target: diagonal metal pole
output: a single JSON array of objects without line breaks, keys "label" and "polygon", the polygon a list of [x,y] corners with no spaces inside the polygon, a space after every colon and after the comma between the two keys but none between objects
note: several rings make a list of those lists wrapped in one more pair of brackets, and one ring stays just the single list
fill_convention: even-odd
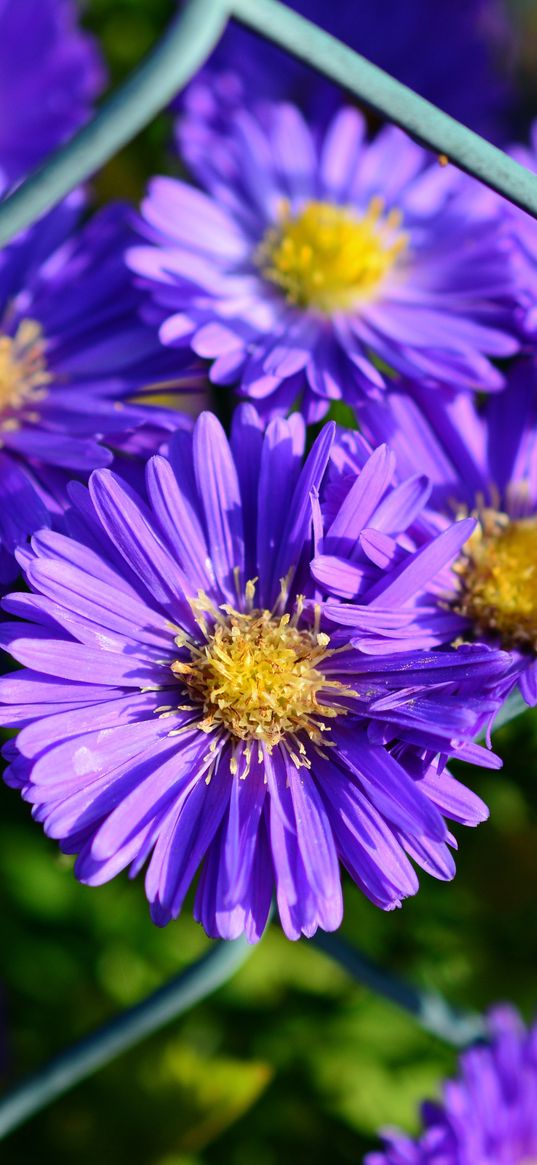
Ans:
[{"label": "diagonal metal pole", "polygon": [[455,1047],[462,1048],[487,1036],[487,1021],[477,1012],[463,1012],[451,1007],[439,993],[420,989],[381,968],[360,951],[337,935],[319,930],[310,941],[347,971],[352,977],[374,993],[387,999],[409,1014],[423,1029]]},{"label": "diagonal metal pole", "polygon": [[119,91],[106,101],[93,120],[28,178],[24,184],[0,204],[0,246],[42,215],[77,185],[86,180],[158,113],[187,82],[208,56],[219,39],[230,15],[319,70],[437,153],[446,155],[450,160],[522,208],[537,216],[537,176],[504,153],[278,0],[190,0],[181,15],[174,20],[162,41]]},{"label": "diagonal metal pole", "polygon": [[188,0],[187,4],[173,21],[162,40],[120,88],[105,101],[92,120],[32,173],[14,193],[5,198],[0,206],[0,245],[4,245],[19,231],[30,225],[55,205],[73,189],[92,175],[143,129],[173,99],[208,57],[220,38],[228,20],[229,6],[226,0]]},{"label": "diagonal metal pole", "polygon": [[42,1109],[100,1068],[173,1020],[207,996],[228,980],[255,949],[242,938],[234,941],[217,942],[207,954],[177,977],[136,1006],[125,1011],[114,1020],[58,1055],[55,1059],[0,1098],[0,1141]]},{"label": "diagonal metal pole", "polygon": [[519,206],[537,216],[537,175],[517,163],[505,153],[426,100],[335,38],[277,0],[232,0],[232,14],[245,26],[277,44],[344,87],[386,119],[399,126],[439,155],[443,155],[458,166]]}]

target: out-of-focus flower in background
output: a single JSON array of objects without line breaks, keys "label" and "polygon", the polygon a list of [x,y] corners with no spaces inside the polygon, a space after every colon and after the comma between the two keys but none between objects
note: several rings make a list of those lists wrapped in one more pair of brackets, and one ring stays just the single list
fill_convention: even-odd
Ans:
[{"label": "out-of-focus flower in background", "polygon": [[[514,101],[513,69],[516,37],[502,0],[363,0],[292,0],[290,6],[475,130],[494,140],[507,140]],[[215,147],[214,129],[218,131],[220,153],[223,149],[236,109],[246,103],[262,115],[263,103],[274,100],[293,100],[309,113],[326,120],[341,101],[341,91],[296,58],[234,24],[227,30],[219,47],[179,100],[181,112],[177,128],[181,152],[189,164],[201,164],[208,143]]]},{"label": "out-of-focus flower in background", "polygon": [[426,1101],[422,1107],[422,1130],[416,1139],[390,1128],[384,1135],[384,1150],[367,1154],[364,1165],[467,1165],[488,1165],[492,1162],[504,1165],[521,1165],[534,1160],[537,1154],[537,1025],[526,1029],[514,1008],[505,1005],[496,1007],[489,1016],[490,1042],[470,1048],[461,1055],[457,1079],[445,1081],[441,1101]]},{"label": "out-of-focus flower in background", "polygon": [[104,86],[105,68],[97,41],[79,26],[79,10],[75,0],[0,0],[0,176],[4,185],[18,180],[88,119],[94,101]]}]

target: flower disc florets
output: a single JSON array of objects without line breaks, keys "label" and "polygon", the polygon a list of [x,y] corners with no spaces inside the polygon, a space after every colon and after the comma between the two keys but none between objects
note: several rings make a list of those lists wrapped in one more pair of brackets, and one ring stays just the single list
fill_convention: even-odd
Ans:
[{"label": "flower disc florets", "polygon": [[329,315],[335,311],[349,309],[362,300],[372,298],[406,246],[406,237],[397,231],[402,216],[395,208],[383,219],[383,200],[374,196],[364,214],[357,214],[353,208],[320,201],[308,201],[300,212],[293,215],[285,202],[279,226],[268,228],[256,255],[256,261],[264,276],[281,289],[289,302],[299,307],[315,309]]},{"label": "flower disc florets", "polygon": [[472,620],[475,630],[480,634],[491,632],[499,635],[505,648],[529,646],[537,651],[537,517],[510,520],[505,514],[486,511],[480,525],[468,543],[464,557],[457,567],[464,588],[459,607],[462,614]]},{"label": "flower disc florets", "polygon": [[0,415],[10,412],[30,403],[36,403],[44,394],[44,387],[51,379],[47,372],[44,354],[44,341],[42,329],[36,321],[24,318],[19,325],[14,336],[0,335]]},{"label": "flower disc florets", "polygon": [[267,610],[242,613],[228,608],[226,615],[213,629],[204,645],[190,647],[190,660],[172,662],[172,671],[183,678],[193,703],[202,705],[207,731],[220,725],[237,740],[262,742],[269,750],[286,738],[291,738],[303,755],[305,747],[296,735],[303,732],[317,744],[326,728],[322,719],[337,716],[337,709],[321,701],[319,696],[323,688],[342,688],[341,684],[327,681],[318,666],[327,655],[328,636],[312,629],[299,629],[296,625],[296,612],[293,617],[288,613],[278,616]]}]

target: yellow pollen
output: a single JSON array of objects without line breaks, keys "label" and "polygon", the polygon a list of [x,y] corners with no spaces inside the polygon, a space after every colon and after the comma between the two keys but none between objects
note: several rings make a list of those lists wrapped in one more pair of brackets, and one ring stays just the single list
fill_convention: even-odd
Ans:
[{"label": "yellow pollen", "polygon": [[45,396],[45,386],[50,382],[51,378],[46,369],[44,354],[44,340],[41,327],[35,320],[23,319],[19,325],[14,336],[0,335],[0,418],[28,404],[34,404]]},{"label": "yellow pollen", "polygon": [[463,557],[457,565],[463,588],[458,608],[460,613],[471,619],[477,632],[498,634],[505,648],[530,647],[537,651],[537,518],[533,517],[511,520],[504,514],[485,511],[481,523],[465,547]]},{"label": "yellow pollen", "polygon": [[[332,652],[327,649],[328,637],[314,629],[298,629],[288,613],[277,617],[267,609],[241,613],[225,607],[226,614],[207,635],[207,641],[199,646],[189,643],[190,659],[173,661],[172,670],[184,682],[193,703],[202,707],[204,716],[201,726],[208,733],[221,726],[234,739],[262,744],[269,751],[282,740],[297,765],[308,764],[303,743],[297,736],[304,733],[318,746],[328,728],[326,721],[346,709],[323,702],[330,691],[347,692],[344,684],[326,679],[319,666]],[[183,640],[178,637],[178,644],[183,647]]]},{"label": "yellow pollen", "polygon": [[289,302],[302,308],[309,308],[325,314],[352,309],[356,305],[372,298],[407,246],[407,237],[398,229],[401,222],[400,212],[394,209],[384,216],[382,198],[374,197],[362,216],[351,208],[318,201],[308,202],[298,214],[292,216],[288,204],[284,203],[279,224],[268,229],[257,250],[255,260],[265,278],[279,287]]}]

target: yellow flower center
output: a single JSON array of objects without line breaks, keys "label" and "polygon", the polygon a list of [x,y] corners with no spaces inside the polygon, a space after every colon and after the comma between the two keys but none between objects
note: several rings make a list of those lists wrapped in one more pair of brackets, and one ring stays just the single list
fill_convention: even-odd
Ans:
[{"label": "yellow flower center", "polygon": [[532,517],[510,521],[506,515],[488,512],[484,514],[480,525],[465,548],[464,557],[457,568],[461,576],[463,590],[459,611],[470,619],[479,633],[491,632],[499,635],[505,647],[530,646],[537,651],[537,518]]},{"label": "yellow flower center", "polygon": [[47,371],[44,355],[44,341],[41,327],[35,320],[23,319],[19,325],[14,336],[0,336],[0,415],[11,413],[28,404],[37,403],[45,394],[44,388],[52,379]]},{"label": "yellow flower center", "polygon": [[199,646],[179,635],[176,642],[189,647],[190,659],[173,661],[171,670],[183,680],[193,703],[201,706],[205,715],[199,726],[209,733],[221,726],[234,739],[262,744],[270,751],[283,741],[297,766],[306,764],[304,744],[298,734],[306,734],[317,746],[328,728],[325,722],[346,709],[325,700],[331,690],[348,691],[343,684],[327,679],[319,665],[333,652],[327,651],[329,637],[315,629],[299,629],[296,625],[297,614],[276,616],[268,610],[252,610],[244,614],[227,607],[222,608],[225,613],[211,630],[205,628],[206,642]]},{"label": "yellow flower center", "polygon": [[308,202],[298,214],[292,216],[286,203],[279,224],[268,229],[255,255],[255,261],[265,277],[280,288],[289,302],[303,308],[310,308],[325,314],[351,309],[357,304],[372,298],[385,278],[393,268],[407,244],[407,237],[397,230],[401,222],[401,212],[393,210],[383,218],[383,200],[377,197],[372,199],[365,214],[359,215],[351,208],[318,201]]}]

